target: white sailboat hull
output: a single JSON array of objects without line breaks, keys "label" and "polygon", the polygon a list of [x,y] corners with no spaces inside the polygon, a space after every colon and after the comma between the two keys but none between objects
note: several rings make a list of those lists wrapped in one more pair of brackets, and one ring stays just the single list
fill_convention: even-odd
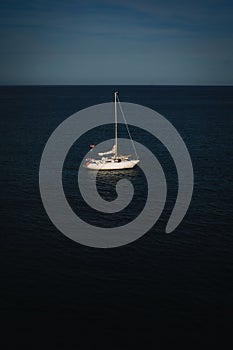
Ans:
[{"label": "white sailboat hull", "polygon": [[86,168],[92,170],[107,170],[128,169],[133,168],[137,163],[138,165],[139,160],[124,160],[120,162],[113,162],[115,161],[109,162],[102,162],[101,159],[98,163],[98,161],[92,162],[87,162],[85,165]]}]

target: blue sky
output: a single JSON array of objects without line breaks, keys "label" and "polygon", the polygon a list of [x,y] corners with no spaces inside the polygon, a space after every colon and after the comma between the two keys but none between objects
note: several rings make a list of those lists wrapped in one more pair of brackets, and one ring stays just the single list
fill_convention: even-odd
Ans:
[{"label": "blue sky", "polygon": [[205,84],[210,85],[233,84],[233,2],[229,0],[152,0],[88,0],[84,1],[76,0],[7,0],[0,3],[0,27],[1,39],[0,52],[1,56],[0,73],[0,84]]}]

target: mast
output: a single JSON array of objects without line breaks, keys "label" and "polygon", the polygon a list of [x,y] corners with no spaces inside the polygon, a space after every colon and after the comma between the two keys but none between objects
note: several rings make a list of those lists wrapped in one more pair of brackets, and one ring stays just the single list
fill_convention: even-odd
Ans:
[{"label": "mast", "polygon": [[117,145],[118,147],[117,142],[117,93],[119,92],[114,92],[115,98],[115,157],[116,159],[118,154]]}]

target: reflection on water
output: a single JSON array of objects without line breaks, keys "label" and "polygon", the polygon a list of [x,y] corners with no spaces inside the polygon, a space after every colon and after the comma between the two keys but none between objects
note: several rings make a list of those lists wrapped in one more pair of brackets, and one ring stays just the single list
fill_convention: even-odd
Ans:
[{"label": "reflection on water", "polygon": [[[124,178],[126,178],[132,182],[136,180],[139,175],[139,170],[137,166],[135,168],[131,169],[114,170],[108,171],[99,171],[97,175],[97,181],[99,185],[102,184],[107,185],[105,184],[111,183],[115,183],[120,180]],[[88,171],[88,176],[94,176],[90,174],[90,171]]]},{"label": "reflection on water", "polygon": [[[126,179],[131,182],[134,187],[135,194],[134,201],[136,196],[140,195],[141,190],[140,183],[143,183],[143,174],[139,167],[136,167],[132,169],[115,170],[109,171],[99,171],[96,178],[96,186],[99,193],[104,199],[110,201],[115,199],[117,195],[116,192],[116,186],[117,182],[123,179]],[[88,176],[92,176],[94,181],[94,175],[88,171]]]},{"label": "reflection on water", "polygon": [[[121,211],[111,214],[95,210],[85,202],[80,192],[78,181],[78,167],[74,168],[74,156],[70,155],[67,159],[63,171],[63,185],[65,194],[68,201],[74,212],[84,220],[94,225],[105,227],[110,227],[119,226],[131,221],[140,213],[146,203],[147,193],[147,182],[144,174],[139,166],[137,166],[132,169],[127,169],[104,171],[94,171],[82,167],[81,169],[84,173],[86,180],[82,185],[83,189],[86,191],[92,191],[95,186],[99,194],[104,200],[109,202],[114,201],[117,197],[116,186],[119,181],[125,179],[129,181],[132,184],[134,193],[131,202],[124,208]],[[125,182],[122,186],[128,186]]]}]

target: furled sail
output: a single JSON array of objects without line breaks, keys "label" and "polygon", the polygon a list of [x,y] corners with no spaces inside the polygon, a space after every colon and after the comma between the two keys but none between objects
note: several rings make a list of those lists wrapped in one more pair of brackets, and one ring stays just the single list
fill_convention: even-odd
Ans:
[{"label": "furled sail", "polygon": [[106,152],[98,153],[99,156],[102,156],[110,154],[115,154],[116,150],[116,145],[114,145],[112,149],[112,150]]}]

